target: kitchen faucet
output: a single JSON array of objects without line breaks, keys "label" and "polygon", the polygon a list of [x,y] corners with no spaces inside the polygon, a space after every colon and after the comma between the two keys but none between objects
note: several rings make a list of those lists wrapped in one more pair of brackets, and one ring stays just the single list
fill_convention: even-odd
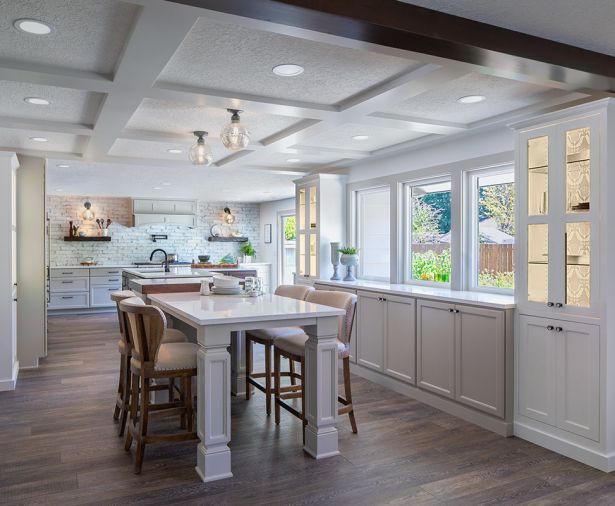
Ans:
[{"label": "kitchen faucet", "polygon": [[165,255],[165,259],[163,264],[164,266],[164,272],[170,272],[170,270],[168,264],[168,255],[166,251],[162,249],[158,248],[158,249],[153,250],[150,256],[150,261],[152,261],[155,253],[160,252],[161,252]]}]

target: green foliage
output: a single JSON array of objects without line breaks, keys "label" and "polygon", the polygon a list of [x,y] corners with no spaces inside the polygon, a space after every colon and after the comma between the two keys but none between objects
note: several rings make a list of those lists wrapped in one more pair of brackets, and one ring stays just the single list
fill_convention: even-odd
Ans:
[{"label": "green foliage", "polygon": [[451,265],[451,254],[450,249],[446,249],[439,254],[432,250],[427,251],[423,253],[412,253],[412,279],[446,282],[450,281]]},{"label": "green foliage", "polygon": [[236,263],[236,257],[231,254],[227,254],[220,259],[218,263],[221,264],[232,264]]},{"label": "green foliage", "polygon": [[293,216],[289,216],[285,218],[284,223],[284,236],[286,241],[291,241],[296,239],[296,219],[294,215]]},{"label": "green foliage", "polygon": [[240,252],[245,256],[255,257],[256,256],[256,252],[253,246],[250,242],[247,242],[240,247]]},{"label": "green foliage", "polygon": [[424,196],[412,198],[412,241],[419,244],[426,243],[433,243],[440,234],[439,225],[439,218],[441,214],[441,210],[427,203],[423,200]]},{"label": "green foliage", "polygon": [[514,202],[515,204],[515,185],[511,183],[497,184],[480,188],[479,199],[480,204],[479,211],[479,219],[494,218],[497,223],[500,230],[510,235],[515,235]]},{"label": "green foliage", "polygon": [[342,254],[350,255],[354,255],[358,254],[358,249],[355,247],[343,247],[338,249],[338,251]]},{"label": "green foliage", "polygon": [[443,191],[439,192],[435,192],[412,198],[413,201],[418,200],[438,211],[437,218],[438,234],[440,235],[448,233],[451,228],[451,195],[450,191]]},{"label": "green foliage", "polygon": [[499,272],[493,271],[485,270],[479,274],[479,286],[484,287],[492,287],[512,289],[514,288],[514,272]]}]

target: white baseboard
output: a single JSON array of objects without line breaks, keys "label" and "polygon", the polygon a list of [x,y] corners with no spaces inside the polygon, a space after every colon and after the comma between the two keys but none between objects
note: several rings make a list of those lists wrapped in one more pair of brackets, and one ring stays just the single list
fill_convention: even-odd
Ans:
[{"label": "white baseboard", "polygon": [[605,454],[596,450],[562,438],[518,421],[514,421],[514,435],[535,444],[605,472],[610,472],[615,470],[615,454]]},{"label": "white baseboard", "polygon": [[511,422],[489,415],[427,391],[364,367],[358,364],[351,364],[351,372],[357,375],[404,395],[434,407],[462,419],[503,436],[508,437],[513,435],[513,426]]},{"label": "white baseboard", "polygon": [[10,391],[15,389],[17,381],[19,369],[19,361],[16,361],[13,365],[12,376],[10,379],[0,380],[0,391]]}]

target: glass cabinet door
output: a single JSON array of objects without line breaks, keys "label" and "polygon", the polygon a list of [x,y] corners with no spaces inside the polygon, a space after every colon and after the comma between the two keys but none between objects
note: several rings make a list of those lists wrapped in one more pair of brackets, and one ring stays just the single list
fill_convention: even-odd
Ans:
[{"label": "glass cabinet door", "polygon": [[590,211],[590,128],[585,127],[566,131],[565,137],[566,147],[566,213],[582,213]]},{"label": "glass cabinet door", "polygon": [[528,260],[527,265],[527,297],[529,301],[547,303],[549,300],[549,261],[548,257],[549,245],[549,228],[548,224],[530,224],[527,228],[527,256]]},{"label": "glass cabinet door", "polygon": [[549,136],[541,136],[529,139],[527,144],[528,180],[528,216],[534,216],[547,215],[549,210],[548,194],[549,162]]}]

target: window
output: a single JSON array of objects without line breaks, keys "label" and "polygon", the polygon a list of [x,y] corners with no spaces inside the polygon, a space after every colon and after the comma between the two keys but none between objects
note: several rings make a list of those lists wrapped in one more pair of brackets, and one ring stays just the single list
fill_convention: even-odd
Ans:
[{"label": "window", "polygon": [[474,267],[471,271],[473,278],[471,284],[474,288],[483,289],[514,290],[515,194],[514,175],[512,167],[508,167],[481,171],[471,175],[473,195],[473,236],[472,241],[474,253],[473,257]]},{"label": "window", "polygon": [[405,281],[418,281],[432,283],[449,283],[451,274],[451,184],[450,180],[421,183],[413,183],[406,186],[407,192],[407,229],[406,234],[407,240],[406,269]]},{"label": "window", "polygon": [[390,193],[389,186],[356,191],[356,242],[359,254],[358,277],[366,279],[375,279],[388,280],[390,276]]},{"label": "window", "polygon": [[293,275],[296,269],[296,221],[294,213],[280,216],[281,224],[281,242],[282,260],[280,264],[281,268],[280,280],[280,284],[294,284]]}]

